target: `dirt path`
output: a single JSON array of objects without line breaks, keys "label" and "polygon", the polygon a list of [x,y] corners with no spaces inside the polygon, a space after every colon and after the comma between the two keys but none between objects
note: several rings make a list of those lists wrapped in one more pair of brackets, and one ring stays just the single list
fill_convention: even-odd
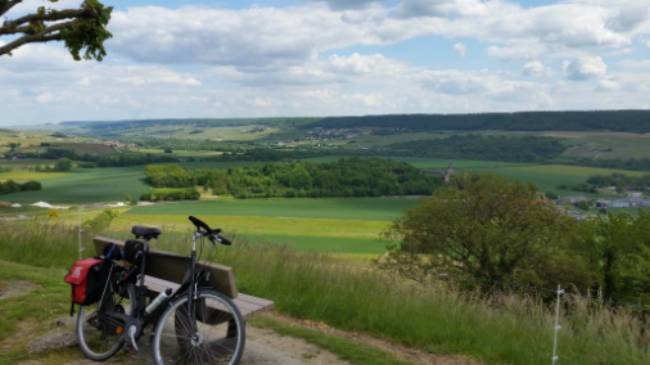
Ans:
[{"label": "dirt path", "polygon": [[333,353],[323,350],[300,339],[291,337],[281,336],[272,331],[253,327],[248,327],[246,350],[241,365],[321,365],[347,365],[348,363],[341,360]]},{"label": "dirt path", "polygon": [[[270,330],[247,326],[247,338],[245,352],[240,365],[350,365],[349,363],[341,360],[334,354],[297,338],[282,336]],[[117,365],[134,364],[152,364],[151,349],[150,345],[143,345],[147,341],[142,341],[139,353],[128,353],[120,359],[108,360],[105,364]],[[84,359],[79,359],[66,362],[62,365],[95,365],[98,363]],[[42,365],[37,361],[28,361],[18,365]],[[45,337],[36,340],[42,342],[53,342]],[[49,336],[57,336],[62,332],[58,331]],[[55,347],[48,350],[56,350]]]},{"label": "dirt path", "polygon": [[401,345],[388,340],[375,337],[360,333],[343,331],[330,327],[323,323],[304,320],[300,320],[277,313],[272,313],[273,318],[284,322],[314,329],[324,333],[356,341],[389,353],[399,360],[417,365],[482,365],[482,363],[466,356],[458,355],[446,355],[434,354]]}]

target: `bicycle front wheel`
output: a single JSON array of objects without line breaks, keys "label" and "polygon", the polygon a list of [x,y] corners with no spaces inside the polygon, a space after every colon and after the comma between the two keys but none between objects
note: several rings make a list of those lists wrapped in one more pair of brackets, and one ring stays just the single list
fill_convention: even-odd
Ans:
[{"label": "bicycle front wheel", "polygon": [[188,302],[188,297],[184,296],[172,302],[160,318],[154,333],[153,350],[154,360],[157,365],[184,364],[238,365],[244,350],[245,338],[245,323],[238,309],[230,299],[223,295],[211,290],[199,290],[197,297],[191,305],[195,315],[193,321]]}]

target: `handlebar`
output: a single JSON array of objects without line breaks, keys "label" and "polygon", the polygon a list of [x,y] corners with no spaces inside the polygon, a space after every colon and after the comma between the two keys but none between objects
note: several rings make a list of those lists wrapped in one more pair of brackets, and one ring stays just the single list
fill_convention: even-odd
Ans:
[{"label": "handlebar", "polygon": [[222,236],[221,235],[221,229],[217,228],[218,229],[212,229],[208,224],[197,218],[193,216],[189,216],[188,219],[193,223],[197,230],[197,233],[201,234],[203,237],[207,237],[214,245],[218,242],[224,245],[231,245],[232,241]]}]

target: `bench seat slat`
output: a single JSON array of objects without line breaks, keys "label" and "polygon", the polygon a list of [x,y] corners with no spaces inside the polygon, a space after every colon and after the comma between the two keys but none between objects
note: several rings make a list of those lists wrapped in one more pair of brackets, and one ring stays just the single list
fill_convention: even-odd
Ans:
[{"label": "bench seat slat", "polygon": [[[273,302],[265,299],[259,298],[249,295],[240,293],[233,301],[240,311],[243,317],[247,317],[256,312],[268,309],[273,306]],[[169,288],[176,290],[179,286],[179,284],[150,276],[145,276],[145,285],[152,291],[158,293]]]}]

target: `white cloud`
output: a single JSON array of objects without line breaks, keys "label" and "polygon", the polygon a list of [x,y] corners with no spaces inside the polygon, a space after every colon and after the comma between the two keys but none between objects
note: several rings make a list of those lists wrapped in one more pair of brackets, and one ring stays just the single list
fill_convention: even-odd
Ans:
[{"label": "white cloud", "polygon": [[56,101],[56,97],[50,92],[48,90],[37,95],[36,100],[38,103],[45,104],[55,101]]},{"label": "white cloud", "polygon": [[111,43],[111,48],[138,61],[169,63],[196,62],[225,65],[252,66],[275,64],[285,65],[298,63],[315,56],[319,51],[360,43],[372,44],[381,42],[377,35],[364,29],[372,26],[373,20],[361,20],[362,24],[353,24],[345,21],[338,13],[327,8],[303,6],[283,9],[267,7],[257,7],[241,10],[232,10],[216,8],[184,7],[177,9],[154,7],[131,8],[126,11],[115,12],[111,27],[115,35]]},{"label": "white cloud", "polygon": [[465,57],[467,50],[466,46],[462,43],[458,42],[459,43],[455,43],[453,46],[454,51],[460,56],[463,57]]},{"label": "white cloud", "polygon": [[380,3],[382,0],[311,0],[317,2],[327,3],[331,8],[339,10],[354,9],[364,8],[369,6],[373,4]]},{"label": "white cloud", "polygon": [[563,64],[563,69],[568,79],[580,81],[595,78],[599,78],[605,76],[607,72],[607,66],[604,62],[601,57],[595,56],[588,56],[586,57],[578,58],[571,60],[565,60]]},{"label": "white cloud", "polygon": [[405,65],[397,61],[388,59],[381,54],[363,55],[356,53],[351,54],[353,55],[347,56],[331,55],[328,60],[331,69],[339,72],[359,74],[375,73],[378,74],[395,74],[405,70]]},{"label": "white cloud", "polygon": [[487,13],[489,5],[479,0],[401,0],[396,12],[401,16],[406,17],[440,17],[462,15],[483,15]]},{"label": "white cloud", "polygon": [[537,60],[527,61],[523,66],[523,74],[529,76],[533,76],[537,77],[545,75],[548,72],[545,65],[541,62]]}]

